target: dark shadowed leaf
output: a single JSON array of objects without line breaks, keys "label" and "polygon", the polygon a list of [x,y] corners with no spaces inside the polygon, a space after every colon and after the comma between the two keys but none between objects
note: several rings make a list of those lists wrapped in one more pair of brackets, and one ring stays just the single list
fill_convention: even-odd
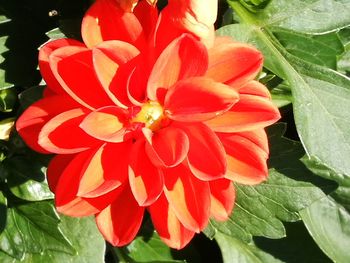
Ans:
[{"label": "dark shadowed leaf", "polygon": [[8,186],[13,194],[17,197],[24,200],[31,201],[38,201],[50,199],[53,199],[53,195],[49,189],[45,178],[46,168],[43,164],[32,158],[21,156],[16,157],[5,160],[5,164],[8,172]]}]

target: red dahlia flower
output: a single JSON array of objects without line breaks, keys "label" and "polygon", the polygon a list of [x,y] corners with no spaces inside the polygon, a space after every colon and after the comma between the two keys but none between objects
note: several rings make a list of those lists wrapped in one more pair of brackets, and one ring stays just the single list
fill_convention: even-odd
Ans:
[{"label": "red dahlia flower", "polygon": [[[96,215],[96,224],[103,235],[112,245],[122,246],[132,241],[140,227],[145,209],[149,211],[156,230],[164,242],[175,248],[183,248],[195,234],[205,228],[210,216],[218,220],[226,220],[231,212],[234,204],[235,193],[232,181],[245,184],[256,184],[267,178],[268,145],[264,127],[280,119],[278,109],[272,104],[268,89],[254,79],[262,67],[263,56],[253,47],[224,38],[218,38],[210,45],[208,40],[186,25],[186,9],[197,10],[197,1],[181,1],[181,11],[173,9],[177,1],[171,1],[158,20],[147,15],[153,7],[142,1],[133,9],[134,13],[126,11],[114,0],[98,0],[86,14],[82,27],[84,44],[68,38],[49,42],[40,49],[39,57],[41,73],[47,84],[44,98],[30,106],[17,121],[17,129],[28,145],[40,152],[57,154],[50,163],[47,174],[50,187],[55,194],[55,202],[58,212],[72,216]],[[161,29],[166,27],[165,21],[178,29],[169,34]]]}]

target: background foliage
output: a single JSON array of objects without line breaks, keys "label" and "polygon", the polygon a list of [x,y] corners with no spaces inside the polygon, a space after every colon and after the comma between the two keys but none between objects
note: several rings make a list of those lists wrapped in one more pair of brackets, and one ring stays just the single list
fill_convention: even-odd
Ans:
[{"label": "background foliage", "polygon": [[250,43],[261,50],[265,57],[264,69],[259,80],[267,85],[283,116],[280,123],[269,128],[271,155],[269,162],[270,174],[268,181],[256,187],[237,185],[237,202],[233,213],[226,223],[211,222],[203,234],[197,236],[190,245],[181,251],[172,250],[162,243],[154,231],[147,216],[141,231],[135,241],[123,248],[113,248],[104,242],[96,228],[92,218],[75,219],[58,215],[53,206],[53,196],[48,188],[45,178],[46,166],[51,157],[37,154],[27,148],[13,129],[13,123],[22,111],[40,97],[44,86],[37,68],[37,51],[39,46],[50,39],[64,37],[80,39],[80,22],[85,11],[93,1],[85,0],[0,0],[0,262],[201,262],[210,260],[214,262],[350,262],[350,79],[350,0],[235,0],[221,1],[217,25],[217,35],[228,35],[239,41]]}]

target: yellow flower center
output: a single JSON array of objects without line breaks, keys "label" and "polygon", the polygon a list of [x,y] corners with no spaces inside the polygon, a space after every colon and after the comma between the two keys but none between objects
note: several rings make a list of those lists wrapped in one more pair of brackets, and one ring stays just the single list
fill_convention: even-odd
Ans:
[{"label": "yellow flower center", "polygon": [[144,123],[146,127],[154,131],[160,129],[161,127],[161,123],[165,118],[163,107],[157,102],[155,101],[150,101],[142,105],[140,112],[132,119],[132,122],[137,122]]}]

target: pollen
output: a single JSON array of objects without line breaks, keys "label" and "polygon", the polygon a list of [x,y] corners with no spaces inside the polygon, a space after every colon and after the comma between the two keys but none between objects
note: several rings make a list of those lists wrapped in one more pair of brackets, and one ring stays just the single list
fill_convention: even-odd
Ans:
[{"label": "pollen", "polygon": [[154,131],[160,129],[162,121],[165,119],[164,110],[163,108],[158,102],[154,101],[150,101],[142,105],[140,112],[132,119],[132,122],[137,122],[144,123],[146,127]]}]

